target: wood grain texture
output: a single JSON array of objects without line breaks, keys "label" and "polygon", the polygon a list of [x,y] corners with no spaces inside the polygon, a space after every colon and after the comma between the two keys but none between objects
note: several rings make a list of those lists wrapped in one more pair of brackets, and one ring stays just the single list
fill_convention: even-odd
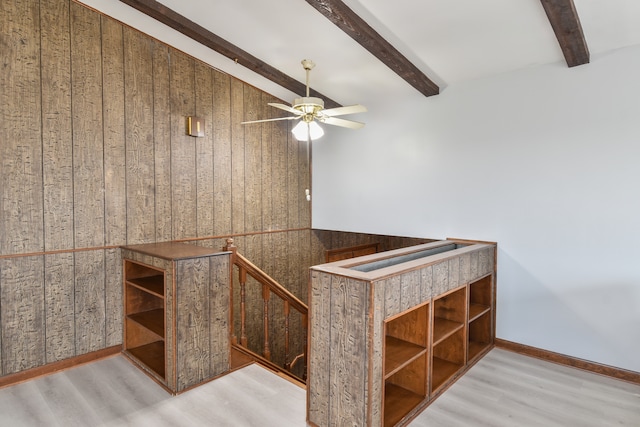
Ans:
[{"label": "wood grain texture", "polygon": [[105,234],[104,229],[104,174],[103,151],[102,65],[101,48],[100,15],[76,3],[71,2],[71,65],[73,72],[72,88],[73,98],[72,108],[73,130],[74,200],[74,243],[76,248],[95,247],[104,245]]},{"label": "wood grain texture", "polygon": [[2,121],[0,128],[0,187],[0,210],[3,214],[0,221],[0,254],[15,254],[42,251],[44,247],[43,230],[43,215],[42,149],[41,134],[42,126],[40,80],[40,41],[39,2],[0,2],[0,26],[3,35],[2,41],[3,70],[0,74],[0,114]]},{"label": "wood grain texture", "polygon": [[200,382],[210,376],[210,367],[209,354],[210,344],[209,317],[210,313],[209,308],[210,286],[211,277],[210,262],[209,258],[195,258],[193,259],[180,260],[176,262],[177,297],[176,312],[177,319],[176,342],[177,353],[176,368],[178,373],[177,378],[177,389],[180,390]]},{"label": "wood grain texture", "polygon": [[196,138],[196,182],[197,202],[196,221],[197,225],[196,236],[214,236],[214,157],[213,111],[214,107],[213,94],[213,71],[210,67],[196,60],[195,67],[195,115],[204,119],[204,137]]},{"label": "wood grain texture", "polygon": [[[6,143],[0,144],[0,210],[7,213],[0,218],[0,258],[11,259],[45,251],[47,282],[42,281],[42,293],[58,293],[38,314],[48,327],[42,357],[52,361],[71,353],[67,344],[73,339],[74,352],[89,351],[99,345],[117,345],[121,340],[119,270],[115,245],[186,238],[202,238],[201,245],[219,245],[215,242],[237,230],[245,233],[245,223],[255,223],[255,233],[283,231],[274,241],[286,247],[289,215],[303,201],[289,202],[288,184],[299,188],[303,179],[288,174],[290,163],[301,162],[300,145],[290,145],[288,123],[271,124],[259,133],[261,158],[245,159],[246,145],[243,126],[239,125],[244,115],[244,84],[163,44],[75,2],[64,0],[1,2],[0,35],[3,41],[3,58],[12,65],[1,72],[0,137]],[[288,259],[289,249],[276,260],[276,270],[295,276],[290,282],[297,295],[305,295],[308,278],[304,277],[306,246],[305,233],[299,233],[290,240],[296,244],[291,263]],[[211,104],[211,149],[184,135],[185,102],[194,107],[189,116]],[[63,292],[87,281],[93,268],[104,283],[99,300],[91,301],[84,312],[75,297],[89,298],[96,288],[74,289],[73,298]],[[256,188],[260,184],[262,203],[245,209],[245,187]],[[260,112],[270,109],[265,101],[277,99],[246,86]],[[77,250],[84,265],[72,265],[66,273],[58,260],[69,258]],[[75,337],[64,331],[69,320],[82,329]],[[103,261],[94,264],[93,250],[104,251]],[[55,314],[56,309],[73,302],[73,311]],[[309,225],[302,212],[293,223]],[[245,178],[245,165],[260,167],[260,174],[253,168]],[[95,340],[87,338],[90,330],[100,328]],[[33,273],[27,270],[11,274],[28,277]],[[298,333],[296,345],[301,345],[302,333]],[[302,172],[307,166],[301,165],[294,168]],[[17,263],[28,270],[28,263]]]},{"label": "wood grain texture", "polygon": [[44,261],[42,256],[34,256],[9,259],[0,259],[0,300],[3,306],[0,312],[2,355],[2,374],[5,375],[40,366],[46,362],[45,353],[45,321],[44,314],[45,310],[44,291]]},{"label": "wood grain texture", "polygon": [[171,128],[169,71],[170,51],[168,47],[158,42],[153,42],[153,97],[154,147],[155,223],[155,241],[170,241],[173,235],[171,201]]},{"label": "wood grain texture", "polygon": [[229,370],[230,364],[230,342],[229,338],[230,318],[229,314],[230,292],[229,286],[230,274],[230,260],[228,256],[217,256],[211,258],[211,284],[209,298],[209,317],[210,321],[209,340],[209,345],[210,375],[214,376],[219,375]]},{"label": "wood grain texture", "polygon": [[[263,188],[262,177],[262,169],[268,167],[262,163],[262,136],[268,128],[263,123],[244,124],[244,164],[245,178],[244,193],[245,219],[244,230],[247,232],[252,232],[263,229],[262,218],[263,208],[262,193],[272,191],[267,187]],[[245,84],[244,91],[244,120],[247,121],[258,119],[263,108],[263,101],[261,93],[255,88]]]},{"label": "wood grain texture", "polygon": [[197,206],[196,180],[193,173],[196,169],[195,150],[196,138],[186,135],[186,117],[195,115],[195,103],[194,60],[186,55],[179,52],[173,52],[170,65],[171,111],[171,169],[172,191],[172,219],[173,239],[182,239],[196,236]]},{"label": "wood grain texture", "polygon": [[245,154],[244,137],[245,127],[240,124],[244,118],[244,96],[245,84],[232,78],[231,83],[230,99],[231,137],[232,150],[231,155],[231,182],[232,186],[231,201],[231,222],[232,227],[231,231],[233,234],[245,232],[245,199],[244,195],[245,175]]},{"label": "wood grain texture", "polygon": [[331,327],[331,274],[313,271],[311,275],[309,302],[309,355],[310,359],[307,383],[307,414],[308,420],[316,425],[329,425],[330,397],[327,391],[331,384],[329,376],[331,359],[330,335]]},{"label": "wood grain texture", "polygon": [[287,158],[286,195],[287,223],[287,228],[298,228],[300,225],[300,217],[299,206],[301,194],[300,193],[300,165],[298,164],[299,154],[299,143],[288,131],[287,142],[287,150],[286,154]]},{"label": "wood grain texture", "polygon": [[127,229],[126,144],[126,134],[125,122],[127,122],[125,104],[124,36],[122,24],[102,15],[101,19],[102,41],[103,84],[104,155],[105,215],[105,245],[119,245],[127,243]]},{"label": "wood grain texture", "polygon": [[214,70],[213,75],[214,118],[215,124],[213,129],[214,155],[214,190],[213,188],[215,202],[214,207],[214,234],[223,235],[232,232],[232,151],[231,128],[231,79],[228,75]]},{"label": "wood grain texture", "polygon": [[443,293],[452,288],[449,285],[449,265],[448,261],[444,261],[437,264],[433,265],[433,294],[438,295]]},{"label": "wood grain texture", "polygon": [[76,355],[75,341],[75,313],[74,270],[74,253],[69,253],[45,255],[44,259],[45,266],[44,284],[45,288],[46,350],[46,362],[50,363],[65,359]]},{"label": "wood grain texture", "polygon": [[47,12],[41,14],[42,108],[42,122],[44,201],[44,247],[45,251],[65,249],[73,246],[73,185],[71,100],[71,82],[69,4],[67,0],[43,0],[40,7]]},{"label": "wood grain texture", "polygon": [[[329,391],[330,404],[329,425],[357,425],[365,418],[366,400],[366,391],[368,383],[367,369],[362,376],[354,377],[346,373],[362,372],[362,367],[369,364],[368,340],[362,340],[367,334],[368,300],[368,284],[345,278],[333,277],[331,283],[330,331],[331,367],[329,371]],[[339,315],[342,313],[349,313],[348,317]],[[343,396],[350,396],[344,400]]]},{"label": "wood grain texture", "polygon": [[104,250],[75,252],[75,323],[76,339],[75,348],[78,355],[105,348],[105,261]]},{"label": "wood grain texture", "polygon": [[127,243],[131,244],[152,242],[155,237],[155,216],[152,208],[155,204],[154,196],[154,163],[150,160],[154,159],[153,82],[153,59],[151,39],[130,28],[124,28],[124,78],[126,133],[126,181],[127,185],[126,198],[126,219]]}]

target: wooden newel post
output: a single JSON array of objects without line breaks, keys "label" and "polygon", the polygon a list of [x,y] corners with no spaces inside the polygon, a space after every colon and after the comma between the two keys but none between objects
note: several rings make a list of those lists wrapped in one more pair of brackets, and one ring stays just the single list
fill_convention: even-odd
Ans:
[{"label": "wooden newel post", "polygon": [[228,251],[232,252],[232,263],[236,262],[235,261],[235,256],[237,252],[237,246],[234,245],[234,242],[233,238],[227,238],[226,240],[226,244],[223,248],[223,251]]}]

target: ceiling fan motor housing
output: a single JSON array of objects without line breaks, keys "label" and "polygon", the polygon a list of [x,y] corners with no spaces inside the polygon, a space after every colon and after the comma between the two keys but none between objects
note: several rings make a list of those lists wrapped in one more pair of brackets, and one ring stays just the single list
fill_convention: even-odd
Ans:
[{"label": "ceiling fan motor housing", "polygon": [[302,119],[306,122],[311,122],[314,118],[318,112],[324,109],[324,102],[321,98],[311,97],[303,97],[294,99],[291,107],[303,113]]}]

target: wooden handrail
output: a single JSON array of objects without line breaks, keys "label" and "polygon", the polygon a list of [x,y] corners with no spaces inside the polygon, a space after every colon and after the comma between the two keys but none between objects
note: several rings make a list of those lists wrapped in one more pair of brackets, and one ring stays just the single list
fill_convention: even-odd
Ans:
[{"label": "wooden handrail", "polygon": [[[291,372],[298,361],[303,360],[304,365],[302,382],[306,379],[306,332],[308,317],[308,306],[287,289],[237,251],[237,247],[233,243],[233,239],[229,238],[223,250],[232,252],[231,263],[238,268],[240,305],[240,342],[237,344],[237,338],[232,331],[233,342],[243,348],[245,352],[250,352],[256,355],[258,361],[266,360],[272,362],[269,332],[269,302],[272,294],[284,301],[284,317],[283,321],[285,334],[284,339],[284,366],[279,368],[286,374],[295,376],[299,380],[301,379]],[[255,354],[248,348],[246,329],[246,291],[247,275],[256,280],[262,287],[263,332],[264,340],[262,344],[263,354]],[[291,309],[298,311],[302,316],[303,340],[303,353],[295,356],[290,362],[290,313]]]}]

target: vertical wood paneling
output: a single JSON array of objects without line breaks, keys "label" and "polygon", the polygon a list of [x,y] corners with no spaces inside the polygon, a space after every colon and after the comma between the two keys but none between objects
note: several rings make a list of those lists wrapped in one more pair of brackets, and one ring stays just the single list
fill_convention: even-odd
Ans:
[{"label": "vertical wood paneling", "polygon": [[[213,235],[278,230],[309,225],[303,212],[305,178],[296,175],[308,171],[301,145],[290,137],[288,121],[254,126],[254,133],[245,139],[246,126],[239,124],[246,116],[286,114],[266,105],[268,101],[280,101],[96,12],[68,0],[27,0],[19,2],[0,2],[0,34],[3,58],[7,64],[0,77],[0,191],[0,256],[43,251],[70,251],[44,255],[39,271],[29,262],[7,259],[12,269],[4,271],[16,283],[30,283],[23,291],[41,294],[23,313],[41,320],[43,327],[19,333],[15,348],[32,348],[35,341],[42,340],[38,361],[28,354],[26,362],[2,359],[0,365],[13,370],[69,357],[122,342],[121,268],[118,250],[111,248],[71,253],[76,249]],[[268,264],[283,283],[301,298],[306,299],[309,232],[284,233],[246,239],[249,251]],[[185,135],[185,116],[196,114],[205,116],[207,138],[195,139]],[[5,309],[14,305],[11,298],[0,299],[0,320],[14,321]],[[4,332],[0,334],[0,359],[8,345]],[[272,253],[264,243],[268,239],[284,250]],[[272,315],[283,308],[272,302]],[[3,332],[14,327],[0,323]],[[281,325],[272,334],[279,338]]]},{"label": "vertical wood paneling", "polygon": [[421,300],[425,301],[429,299],[434,295],[433,290],[433,267],[431,266],[420,269],[421,275]]},{"label": "vertical wood paneling", "polygon": [[176,341],[177,353],[176,367],[178,374],[177,388],[181,389],[200,382],[210,376],[210,364],[208,351],[210,347],[209,296],[211,274],[209,258],[192,258],[176,262],[177,296],[177,332]]},{"label": "vertical wood paneling", "polygon": [[[273,170],[272,146],[275,141],[274,134],[277,124],[274,122],[268,122],[263,124],[263,129],[261,142],[262,164],[261,170],[262,200],[262,210],[261,214],[262,222],[262,230],[272,230],[276,229],[274,226],[274,194],[277,187],[273,181]],[[269,109],[274,109],[273,107],[266,105],[270,102],[277,102],[273,97],[265,93],[261,93],[261,97],[258,116],[260,118],[269,117]]]},{"label": "vertical wood paneling", "polygon": [[449,284],[449,289],[457,288],[460,284],[460,261],[458,257],[454,258],[449,260],[449,276],[448,280]]},{"label": "vertical wood paneling", "polygon": [[40,35],[39,8],[37,2],[24,2],[2,1],[0,5],[0,28],[3,36],[0,40],[2,46],[3,68],[0,74],[0,116],[2,120],[0,128],[0,210],[3,214],[0,218],[0,253],[7,254],[42,251],[44,246],[43,229],[43,193],[42,170],[40,64]]},{"label": "vertical wood paneling", "polygon": [[126,243],[127,207],[126,186],[125,117],[125,92],[123,30],[122,24],[103,16],[102,21],[103,104],[104,130],[104,169],[105,191],[105,245],[117,245]]},{"label": "vertical wood paneling", "polygon": [[231,80],[228,75],[215,70],[213,70],[213,189],[214,196],[213,219],[213,234],[221,235],[231,231],[231,122]]},{"label": "vertical wood paneling", "polygon": [[105,347],[105,263],[104,250],[75,252],[75,306],[76,354],[83,354],[100,349]]},{"label": "vertical wood paneling", "polygon": [[74,269],[74,253],[62,253],[45,255],[45,270],[44,281],[45,285],[46,351],[46,362],[49,363],[75,356],[75,304],[74,279],[73,275]]},{"label": "vertical wood paneling", "polygon": [[210,67],[200,62],[195,63],[195,95],[196,103],[195,112],[198,117],[203,117],[205,121],[204,136],[196,139],[196,155],[197,161],[196,170],[197,198],[197,237],[212,236],[214,232],[214,189],[213,176],[214,164],[213,157],[214,153],[213,142],[213,80],[212,71]]},{"label": "vertical wood paneling", "polygon": [[45,339],[44,330],[45,326],[44,311],[44,262],[41,256],[0,259],[0,300],[3,308],[0,312],[2,353],[2,374],[4,375],[43,365],[45,361]]},{"label": "vertical wood paneling", "polygon": [[153,46],[153,85],[154,105],[153,116],[154,144],[155,182],[155,235],[156,241],[170,241],[173,235],[171,213],[171,124],[169,78],[169,49],[164,45],[154,41]]},{"label": "vertical wood paneling", "polygon": [[73,180],[71,116],[71,76],[70,53],[69,0],[41,0],[41,8],[46,12],[41,14],[42,39],[42,121],[44,201],[44,250],[59,250],[73,247]]},{"label": "vertical wood paneling", "polygon": [[173,239],[182,239],[196,236],[196,213],[197,205],[196,180],[194,174],[196,167],[196,153],[195,146],[197,139],[186,135],[186,117],[195,115],[194,76],[195,78],[194,60],[179,52],[173,52],[170,64],[171,114],[171,155],[172,219]]},{"label": "vertical wood paneling", "polygon": [[311,280],[311,293],[309,297],[310,321],[309,327],[310,335],[309,357],[313,359],[309,364],[308,387],[308,420],[318,425],[329,425],[329,394],[325,391],[329,390],[330,382],[329,378],[331,350],[330,344],[331,338],[331,278],[329,274],[313,270]]},{"label": "vertical wood paneling", "polygon": [[288,175],[287,170],[288,158],[287,153],[289,129],[288,124],[282,121],[273,122],[273,134],[271,155],[272,161],[272,182],[274,183],[273,198],[274,213],[273,214],[273,229],[286,229],[288,222],[288,218],[289,212],[287,208],[288,204],[288,192],[287,183]]},{"label": "vertical wood paneling", "polygon": [[105,237],[104,230],[104,198],[103,127],[101,48],[100,15],[76,3],[71,2],[71,45],[72,91],[73,148],[74,182],[74,216],[75,248],[103,246]]},{"label": "vertical wood paneling", "polygon": [[[244,194],[245,224],[244,229],[247,233],[262,230],[262,194],[263,190],[262,183],[262,171],[263,167],[262,158],[262,140],[261,136],[267,127],[260,123],[244,124],[245,150],[244,166],[245,174]],[[262,109],[262,97],[260,92],[256,88],[246,85],[244,86],[244,121],[257,120],[259,117],[259,113]],[[270,191],[267,187],[263,191]]]},{"label": "vertical wood paneling", "polygon": [[411,272],[405,273],[401,276],[401,311],[405,311],[421,303],[421,270],[416,270]]},{"label": "vertical wood paneling", "polygon": [[305,190],[311,191],[311,186],[310,167],[309,162],[311,154],[311,142],[299,142],[298,147],[298,159],[297,164],[299,164],[298,174],[299,178],[299,183],[298,192],[299,196],[298,201],[299,223],[298,227],[311,227],[311,213],[310,208],[311,204],[308,200],[307,202]]},{"label": "vertical wood paneling", "polygon": [[216,375],[221,374],[229,369],[230,360],[229,345],[229,256],[217,256],[211,258],[212,281],[209,298],[210,338],[210,355],[215,355],[215,357],[210,357],[210,375]]},{"label": "vertical wood paneling", "polygon": [[125,27],[124,36],[124,78],[126,133],[126,171],[127,193],[127,243],[132,244],[151,242],[155,238],[154,185],[154,156],[153,85],[152,70],[153,60],[151,39],[134,30]]},{"label": "vertical wood paneling", "polygon": [[232,150],[231,163],[232,167],[231,174],[232,191],[231,195],[232,223],[231,233],[241,233],[245,231],[245,198],[244,194],[245,174],[244,126],[240,124],[244,118],[244,91],[245,85],[236,79],[232,79],[230,96],[231,138]]},{"label": "vertical wood paneling", "polygon": [[449,282],[449,273],[448,268],[449,266],[448,261],[443,261],[433,266],[433,280],[432,284],[433,290],[433,294],[436,295],[443,293],[450,289]]},{"label": "vertical wood paneling", "polygon": [[232,230],[232,190],[231,173],[232,161],[231,138],[231,80],[229,75],[213,70],[214,86],[213,92],[214,102],[214,124],[213,128],[214,136],[214,200],[214,234],[219,235],[229,234]]},{"label": "vertical wood paneling", "polygon": [[123,293],[122,262],[119,249],[105,249],[105,324],[105,346],[112,346],[122,344],[123,328]]},{"label": "vertical wood paneling", "polygon": [[286,207],[288,212],[287,219],[288,220],[287,227],[290,228],[298,228],[300,225],[299,200],[301,196],[299,186],[300,182],[298,161],[299,157],[299,147],[300,143],[289,132],[287,136],[287,186],[285,198],[286,202]]},{"label": "vertical wood paneling", "polygon": [[460,280],[461,284],[464,283],[468,283],[471,279],[471,254],[467,253],[460,256]]},{"label": "vertical wood paneling", "polygon": [[401,312],[401,276],[396,276],[388,279],[383,280],[384,284],[385,294],[385,318],[393,316]]},{"label": "vertical wood paneling", "polygon": [[[330,387],[329,392],[331,404],[330,409],[329,425],[335,426],[350,425],[357,425],[364,417],[366,406],[366,399],[365,392],[368,379],[366,374],[356,378],[348,374],[352,372],[362,372],[362,367],[367,365],[368,350],[367,346],[368,340],[362,340],[366,335],[366,329],[368,314],[367,283],[344,278],[333,277],[331,284],[331,302],[330,313],[331,318],[330,333],[331,365],[329,376]],[[349,312],[349,317],[343,314]],[[343,396],[350,396],[344,400]]]}]

